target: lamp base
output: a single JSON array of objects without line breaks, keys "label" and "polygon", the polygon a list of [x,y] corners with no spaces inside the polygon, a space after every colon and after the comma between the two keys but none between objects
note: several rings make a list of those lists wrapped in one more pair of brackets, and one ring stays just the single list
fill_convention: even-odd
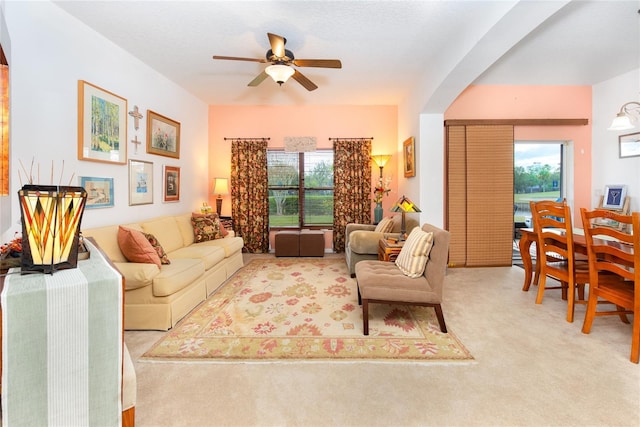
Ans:
[{"label": "lamp base", "polygon": [[217,213],[219,217],[221,216],[221,212],[222,204],[223,199],[219,196],[216,200],[216,207]]},{"label": "lamp base", "polygon": [[405,217],[405,213],[403,210],[401,213],[401,234],[399,240],[400,241],[405,241],[406,239],[406,228]]}]

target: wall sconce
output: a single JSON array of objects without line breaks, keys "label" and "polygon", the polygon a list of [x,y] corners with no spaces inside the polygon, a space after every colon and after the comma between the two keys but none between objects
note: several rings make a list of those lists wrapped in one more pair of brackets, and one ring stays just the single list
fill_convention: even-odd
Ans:
[{"label": "wall sconce", "polygon": [[388,161],[392,156],[390,155],[376,155],[372,156],[372,159],[380,169],[380,178],[384,177],[383,176],[383,169],[386,164]]},{"label": "wall sconce", "polygon": [[293,68],[289,66],[280,64],[272,65],[266,67],[265,71],[277,84],[281,85],[289,79],[295,72]]},{"label": "wall sconce", "polygon": [[631,101],[633,102],[628,102],[622,105],[619,112],[613,120],[608,130],[627,130],[632,129],[635,127],[631,120],[630,114],[634,113],[640,115],[640,102]]},{"label": "wall sconce", "polygon": [[224,178],[215,178],[214,185],[213,194],[217,194],[218,196],[216,199],[216,207],[218,216],[221,216],[222,200],[223,202],[222,195],[227,195],[229,191],[228,188],[228,179]]},{"label": "wall sconce", "polygon": [[401,227],[401,233],[400,240],[405,240],[406,231],[405,214],[408,213],[417,213],[422,212],[410,199],[403,195],[393,206],[389,211],[396,212],[401,212],[402,216]]}]

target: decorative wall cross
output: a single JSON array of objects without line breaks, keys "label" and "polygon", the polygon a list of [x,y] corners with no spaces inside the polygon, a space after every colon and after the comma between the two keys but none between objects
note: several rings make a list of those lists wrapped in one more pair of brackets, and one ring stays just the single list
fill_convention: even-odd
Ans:
[{"label": "decorative wall cross", "polygon": [[135,144],[135,154],[137,154],[137,151],[138,147],[141,143],[142,142],[137,140],[137,134],[133,140],[131,140],[131,143]]},{"label": "decorative wall cross", "polygon": [[139,110],[137,105],[135,105],[133,110],[127,113],[134,118],[134,126],[135,130],[139,130],[139,120],[144,117],[143,116],[143,115],[139,113]]}]

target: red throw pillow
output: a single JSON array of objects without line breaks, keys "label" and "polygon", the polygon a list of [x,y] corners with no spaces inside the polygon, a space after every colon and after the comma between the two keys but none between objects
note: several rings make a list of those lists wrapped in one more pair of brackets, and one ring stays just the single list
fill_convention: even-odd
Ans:
[{"label": "red throw pillow", "polygon": [[159,267],[161,267],[161,261],[158,254],[149,241],[142,232],[120,226],[119,225],[118,236],[118,244],[124,256],[129,262],[150,263],[156,264]]}]

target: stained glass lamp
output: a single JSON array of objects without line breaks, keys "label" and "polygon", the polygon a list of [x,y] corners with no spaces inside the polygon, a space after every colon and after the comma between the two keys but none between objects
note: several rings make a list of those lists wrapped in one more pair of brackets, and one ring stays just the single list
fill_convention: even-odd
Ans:
[{"label": "stained glass lamp", "polygon": [[401,225],[401,233],[400,240],[404,240],[406,235],[406,230],[405,213],[418,213],[422,211],[407,197],[403,195],[392,207],[390,210],[393,212],[401,212],[402,216]]}]

